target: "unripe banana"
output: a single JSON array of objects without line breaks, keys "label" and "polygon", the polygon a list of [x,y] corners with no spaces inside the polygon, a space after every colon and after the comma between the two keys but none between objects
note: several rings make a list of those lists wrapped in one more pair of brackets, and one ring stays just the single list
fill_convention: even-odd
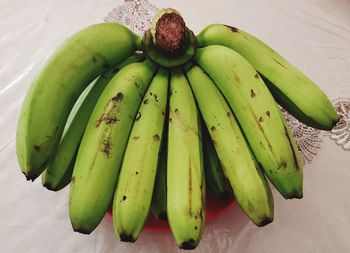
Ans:
[{"label": "unripe banana", "polygon": [[202,157],[201,135],[199,115],[196,106],[190,87],[182,71],[176,69],[172,71],[170,87],[171,91],[169,114],[168,151],[167,176],[167,209],[168,221],[176,242],[179,247],[183,249],[192,249],[196,247],[202,235],[205,223],[205,184]]},{"label": "unripe banana", "polygon": [[69,202],[69,212],[71,221],[74,231],[88,234],[95,229],[105,214],[112,200],[116,187],[119,172],[130,131],[138,110],[140,103],[153,76],[156,68],[149,60],[142,63],[134,63],[125,67],[118,72],[109,83],[100,97],[92,113],[82,139],[79,149],[73,173],[70,191]]},{"label": "unripe banana", "polygon": [[[206,125],[203,122],[202,127],[202,135],[204,162],[206,185],[213,191],[218,198],[225,200],[231,197],[231,191],[230,186],[226,178],[222,168],[220,164],[220,161],[214,147],[209,135]],[[195,94],[194,88],[192,88],[194,93]]]},{"label": "unripe banana", "polygon": [[20,167],[27,179],[35,180],[47,166],[49,160],[54,154],[59,143],[66,121],[73,106],[79,96],[88,85],[97,77],[105,71],[129,56],[140,47],[140,38],[133,33],[127,28],[119,24],[113,23],[103,23],[90,26],[76,33],[61,45],[46,62],[41,71],[32,84],[24,101],[21,112],[17,129],[16,143],[17,147],[17,155]]},{"label": "unripe banana", "polygon": [[[89,119],[98,99],[106,86],[116,73],[122,68],[129,64],[134,63],[143,59],[143,55],[139,54],[134,55],[129,57],[124,61],[106,72],[99,77],[97,81],[87,88],[79,98],[72,110],[73,115],[70,115],[67,121],[67,127],[64,132],[62,140],[61,140],[54,157],[52,159],[41,177],[43,186],[50,190],[56,191],[61,189],[70,183],[75,160],[80,143],[82,137]],[[73,120],[69,120],[71,116]]]},{"label": "unripe banana", "polygon": [[267,176],[284,198],[302,198],[302,167],[298,152],[292,148],[294,140],[288,134],[288,132],[284,125],[278,108],[271,94],[258,74],[250,64],[240,55],[231,49],[223,46],[214,45],[197,50],[195,58],[198,63],[209,75],[224,95],[236,117],[248,141],[257,160],[262,166]]},{"label": "unripe banana", "polygon": [[259,73],[264,79],[276,101],[290,113],[300,121],[309,126],[325,130],[331,130],[339,119],[339,117],[328,98],[320,88],[315,85],[312,81],[276,52],[263,42],[252,35],[240,29],[219,24],[212,24],[205,28],[198,36],[198,42],[200,47],[211,45],[222,45],[231,48],[243,56]]},{"label": "unripe banana", "polygon": [[167,151],[168,141],[167,143],[168,135],[168,114],[166,113],[165,121],[166,121],[163,132],[161,149],[159,159],[156,179],[153,192],[151,207],[151,209],[153,216],[161,220],[167,220],[167,208],[166,210],[167,202],[166,196],[167,194],[167,183],[166,185],[167,177]]},{"label": "unripe banana", "polygon": [[161,69],[153,79],[146,94],[143,99],[131,132],[125,153],[114,197],[113,206],[113,220],[115,232],[119,234],[121,241],[133,242],[137,239],[144,225],[149,213],[156,174],[164,121],[164,117],[167,103],[168,85],[168,71]]},{"label": "unripe banana", "polygon": [[236,201],[249,218],[258,226],[263,226],[269,223],[273,220],[274,211],[272,194],[264,175],[256,165],[253,156],[228,104],[223,96],[212,80],[205,74],[201,68],[197,66],[193,66],[186,74],[188,78],[195,97],[218,156],[225,175],[231,185]]}]

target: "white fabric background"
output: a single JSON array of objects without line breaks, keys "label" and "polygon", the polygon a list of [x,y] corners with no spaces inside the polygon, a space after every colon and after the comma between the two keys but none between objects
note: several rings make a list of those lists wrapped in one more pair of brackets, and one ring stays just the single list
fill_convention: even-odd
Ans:
[{"label": "white fabric background", "polygon": [[[22,100],[34,76],[45,59],[61,41],[81,28],[96,22],[102,22],[107,13],[122,2],[118,1],[106,1],[0,0],[0,168],[0,253],[36,253],[47,252],[54,253],[159,252],[178,252],[171,234],[156,234],[142,233],[138,241],[132,245],[120,242],[115,238],[110,217],[106,217],[97,229],[89,236],[74,233],[71,228],[67,209],[68,189],[56,193],[50,192],[43,188],[39,180],[32,183],[25,180],[18,167],[15,154],[15,131]],[[155,1],[149,1],[158,8],[173,7],[182,13],[188,26],[197,32],[206,25],[214,22],[230,24],[244,29],[261,38],[283,55],[318,84],[331,98],[339,96],[350,96],[350,0],[330,0],[263,0],[169,1]],[[247,252],[251,253],[308,252],[350,252],[350,242],[348,238],[350,226],[350,154],[325,136],[320,152],[304,169],[304,198],[300,200],[284,200],[274,190],[275,202],[275,219],[273,223],[263,228],[258,228],[248,221],[237,207],[230,210],[218,220],[208,225],[200,245],[194,252]]]}]

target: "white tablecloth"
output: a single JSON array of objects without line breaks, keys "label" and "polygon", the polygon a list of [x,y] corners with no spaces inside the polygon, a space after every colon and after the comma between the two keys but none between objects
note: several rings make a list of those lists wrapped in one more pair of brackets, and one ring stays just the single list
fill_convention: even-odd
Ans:
[{"label": "white tablecloth", "polygon": [[[349,150],[350,134],[350,0],[331,1],[327,0],[271,0],[161,1],[149,1],[157,8],[172,7],[183,13],[187,26],[198,32],[209,23],[225,23],[245,29],[268,43],[313,80],[338,104],[346,125],[341,136],[330,136],[322,132],[309,134],[299,127],[303,143],[317,143],[308,150],[304,150],[307,162],[304,168],[304,198],[300,200],[284,200],[274,190],[275,204],[275,218],[273,223],[263,228],[258,228],[247,219],[238,208],[232,208],[220,218],[207,226],[200,244],[194,252],[212,252],[267,253],[350,252],[350,154]],[[120,16],[119,10],[126,10],[135,3],[131,1],[105,1],[1,0],[0,5],[0,177],[0,253],[7,253],[52,253],[163,252],[178,252],[171,234],[152,234],[143,232],[135,244],[122,243],[114,235],[111,218],[107,216],[91,235],[81,235],[72,231],[68,214],[68,188],[56,193],[51,192],[42,187],[40,181],[27,182],[19,169],[15,154],[15,131],[20,108],[25,94],[34,76],[45,59],[61,41],[81,28],[94,23],[102,22],[109,12],[116,8],[110,18],[125,18],[128,14]],[[141,3],[142,8],[153,8],[148,3]]]}]

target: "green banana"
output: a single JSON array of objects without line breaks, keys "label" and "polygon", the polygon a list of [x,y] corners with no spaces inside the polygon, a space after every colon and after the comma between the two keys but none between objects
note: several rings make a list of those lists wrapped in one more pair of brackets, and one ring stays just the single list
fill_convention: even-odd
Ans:
[{"label": "green banana", "polygon": [[[205,74],[201,68],[197,66],[193,66],[186,74],[188,78],[199,108],[200,110],[222,166],[224,173],[231,185],[236,201],[249,218],[258,226],[262,226],[272,222],[274,213],[272,194],[264,175],[255,163],[254,158],[229,106],[221,93],[210,78]],[[222,75],[227,74],[222,72]]]},{"label": "green banana", "polygon": [[[166,183],[167,177],[167,142],[168,124],[165,123],[162,138],[162,143],[161,148],[158,165],[157,174],[152,197],[151,209],[153,216],[161,220],[167,220],[167,208],[166,210],[167,202],[166,196],[167,194],[167,187]],[[166,111],[165,121],[168,122],[168,115]]]},{"label": "green banana", "polygon": [[182,71],[178,69],[174,69],[171,73],[170,91],[171,93],[169,104],[168,158],[167,165],[167,209],[168,221],[176,242],[179,247],[183,249],[192,249],[196,247],[202,235],[205,224],[205,181],[202,157],[201,135],[199,115],[196,106],[190,87]]},{"label": "green banana", "polygon": [[69,214],[74,231],[88,234],[94,230],[105,214],[113,197],[124,152],[132,125],[137,114],[137,110],[157,68],[148,60],[142,63],[134,63],[127,66],[120,70],[112,79],[104,90],[97,103],[92,113],[82,139],[73,172],[69,198]]},{"label": "green banana", "polygon": [[17,156],[21,170],[29,181],[37,178],[47,166],[49,160],[54,154],[61,138],[66,121],[73,106],[79,96],[88,85],[98,76],[130,55],[141,46],[141,39],[127,28],[117,23],[103,23],[90,26],[78,32],[68,39],[56,50],[43,67],[40,73],[33,82],[25,99],[20,116],[16,136]]},{"label": "green banana", "polygon": [[293,145],[294,139],[289,136],[281,118],[280,111],[269,91],[254,68],[240,55],[231,49],[223,46],[214,45],[198,49],[195,58],[198,63],[209,75],[224,95],[235,115],[249,143],[256,158],[263,168],[267,176],[284,198],[302,198],[303,193],[302,188],[302,167],[298,152],[293,149]]},{"label": "green banana", "polygon": [[[79,98],[72,110],[73,118],[69,124],[70,118],[67,121],[68,126],[65,130],[54,157],[53,157],[48,166],[41,176],[42,183],[47,189],[56,191],[61,189],[70,183],[76,156],[79,146],[82,137],[90,116],[99,97],[108,83],[119,70],[129,64],[143,60],[144,56],[141,54],[136,54],[129,57],[120,64],[107,71],[98,78],[98,80],[86,89]],[[76,112],[75,108],[79,108]]]},{"label": "green banana", "polygon": [[222,45],[231,48],[243,56],[259,73],[264,79],[276,101],[290,113],[300,121],[309,126],[325,130],[331,130],[338,121],[339,117],[328,98],[320,88],[315,85],[312,81],[276,52],[263,42],[252,35],[240,29],[234,27],[218,24],[211,24],[198,34],[198,43],[201,48],[210,45]]},{"label": "green banana", "polygon": [[[221,199],[225,200],[231,198],[231,191],[230,186],[226,178],[220,163],[220,161],[214,147],[209,135],[206,125],[203,122],[202,127],[202,135],[203,149],[204,161],[205,175],[206,183],[215,195]],[[192,87],[194,93],[195,95],[195,91]]]},{"label": "green banana", "polygon": [[132,129],[124,156],[113,201],[113,218],[114,228],[122,241],[132,242],[136,241],[144,225],[149,213],[156,174],[164,121],[164,117],[167,103],[168,83],[168,71],[161,68],[153,79],[139,109],[138,115]]}]

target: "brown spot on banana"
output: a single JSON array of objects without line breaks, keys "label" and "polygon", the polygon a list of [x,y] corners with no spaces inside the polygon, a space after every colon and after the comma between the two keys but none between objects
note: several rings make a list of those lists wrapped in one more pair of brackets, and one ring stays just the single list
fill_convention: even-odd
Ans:
[{"label": "brown spot on banana", "polygon": [[235,81],[238,83],[242,82],[241,81],[239,77],[235,74],[234,77]]},{"label": "brown spot on banana", "polygon": [[252,98],[256,97],[256,95],[253,89],[251,89],[251,96]]},{"label": "brown spot on banana", "polygon": [[153,140],[156,141],[160,141],[160,138],[158,134],[157,134],[153,136]]},{"label": "brown spot on banana", "polygon": [[118,94],[112,98],[113,101],[118,102],[122,101],[122,100],[124,96],[123,94],[119,92],[120,93],[116,93]]},{"label": "brown spot on banana", "polygon": [[107,158],[110,158],[112,147],[112,143],[110,138],[105,138],[107,139],[103,139],[100,146],[100,150],[104,153]]},{"label": "brown spot on banana", "polygon": [[99,127],[104,121],[107,125],[114,124],[118,121],[119,121],[115,115],[116,111],[115,109],[119,103],[123,100],[124,95],[121,93],[117,93],[117,95],[113,97],[112,98],[107,104],[106,106],[105,113],[103,113],[97,121],[96,123],[96,127]]},{"label": "brown spot on banana", "polygon": [[268,145],[269,148],[272,152],[272,146],[269,140],[266,135],[264,130],[261,125],[261,123],[252,109],[249,106],[249,109],[257,125],[265,140]]},{"label": "brown spot on banana", "polygon": [[239,32],[239,29],[235,27],[227,25],[224,25],[232,31],[232,32],[237,33]]}]

